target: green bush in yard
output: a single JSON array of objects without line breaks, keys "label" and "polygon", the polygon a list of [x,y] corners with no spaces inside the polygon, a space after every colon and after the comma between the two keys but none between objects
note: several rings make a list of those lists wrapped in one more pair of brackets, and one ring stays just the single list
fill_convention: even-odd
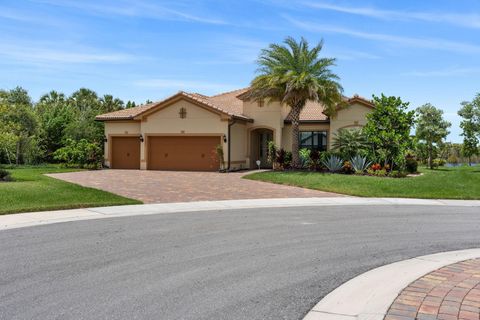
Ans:
[{"label": "green bush in yard", "polygon": [[301,168],[308,168],[311,166],[310,159],[311,150],[306,148],[303,148],[299,150]]},{"label": "green bush in yard", "polygon": [[436,168],[444,166],[446,163],[447,162],[443,159],[434,159],[432,163],[432,168]]},{"label": "green bush in yard", "polygon": [[62,162],[66,165],[72,167],[78,167],[90,169],[97,169],[101,167],[103,154],[102,150],[98,144],[89,142],[84,139],[77,141],[71,139],[67,139],[66,146],[59,149],[54,152],[54,159]]},{"label": "green bush in yard", "polygon": [[4,169],[0,169],[0,181],[12,181],[11,174],[10,176],[10,172]]},{"label": "green bush in yard", "polygon": [[408,173],[416,173],[418,169],[418,163],[416,159],[412,156],[411,155],[407,155],[405,162],[405,168]]},{"label": "green bush in yard", "polygon": [[407,176],[406,172],[396,170],[392,170],[389,174],[388,176],[394,178],[405,178]]}]

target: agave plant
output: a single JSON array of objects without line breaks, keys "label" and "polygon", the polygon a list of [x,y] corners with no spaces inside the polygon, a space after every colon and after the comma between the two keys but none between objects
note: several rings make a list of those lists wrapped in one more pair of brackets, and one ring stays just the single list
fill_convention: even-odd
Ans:
[{"label": "agave plant", "polygon": [[350,162],[353,168],[356,173],[362,173],[370,166],[371,162],[368,162],[367,158],[359,155],[355,155],[355,156],[351,158]]},{"label": "agave plant", "polygon": [[337,156],[336,155],[332,155],[326,159],[323,163],[327,168],[330,172],[337,172],[341,170],[343,166],[343,160]]}]

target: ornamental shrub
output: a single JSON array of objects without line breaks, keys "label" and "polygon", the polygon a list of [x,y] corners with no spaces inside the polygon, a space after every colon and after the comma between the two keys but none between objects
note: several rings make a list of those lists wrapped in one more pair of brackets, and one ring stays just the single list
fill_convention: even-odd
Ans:
[{"label": "ornamental shrub", "polygon": [[434,159],[432,163],[432,169],[444,166],[446,163],[447,162],[443,159]]},{"label": "ornamental shrub", "polygon": [[407,176],[406,172],[401,171],[397,170],[392,170],[389,174],[390,177],[395,178],[403,178]]},{"label": "ornamental shrub", "polygon": [[301,168],[309,168],[310,166],[310,156],[311,150],[306,148],[303,148],[299,150],[300,162]]},{"label": "ornamental shrub", "polygon": [[413,156],[407,155],[405,162],[405,167],[407,172],[410,173],[416,173],[418,169],[418,163],[416,159]]},{"label": "ornamental shrub", "polygon": [[12,181],[13,179],[11,177],[10,172],[4,169],[0,169],[0,181],[4,181],[4,182],[8,181]]},{"label": "ornamental shrub", "polygon": [[58,161],[62,162],[66,165],[72,167],[78,167],[90,169],[97,169],[101,167],[103,154],[102,150],[98,144],[89,142],[84,139],[77,141],[71,139],[67,139],[66,146],[59,149],[54,152],[54,159]]},{"label": "ornamental shrub", "polygon": [[317,150],[312,150],[310,153],[310,168],[315,171],[320,169],[321,165],[321,155],[319,151]]}]

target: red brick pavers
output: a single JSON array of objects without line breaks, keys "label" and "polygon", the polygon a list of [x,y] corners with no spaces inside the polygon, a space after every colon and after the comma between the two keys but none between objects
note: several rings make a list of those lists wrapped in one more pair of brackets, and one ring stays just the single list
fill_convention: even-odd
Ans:
[{"label": "red brick pavers", "polygon": [[149,171],[143,170],[101,170],[97,171],[87,171],[53,174],[49,174],[49,176],[85,186],[104,190],[130,198],[138,199],[146,203],[185,202],[194,201],[275,198],[332,197],[343,196],[337,194],[301,188],[244,179],[240,178],[249,172],[222,173],[208,172]]},{"label": "red brick pavers", "polygon": [[416,280],[403,290],[390,307],[384,320],[431,320],[435,319],[444,320],[480,320],[480,259],[472,259],[447,266],[432,272]]}]

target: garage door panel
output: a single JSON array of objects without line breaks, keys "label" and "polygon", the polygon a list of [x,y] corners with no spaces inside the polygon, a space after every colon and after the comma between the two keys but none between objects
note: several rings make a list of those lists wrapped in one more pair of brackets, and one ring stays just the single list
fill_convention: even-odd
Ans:
[{"label": "garage door panel", "polygon": [[218,171],[219,165],[215,150],[216,146],[220,143],[220,137],[204,136],[196,137],[148,137],[148,169],[155,170],[181,170],[204,171]]},{"label": "garage door panel", "polygon": [[113,137],[111,146],[112,150],[112,160],[111,167],[115,169],[140,169],[140,141],[138,137]]}]

